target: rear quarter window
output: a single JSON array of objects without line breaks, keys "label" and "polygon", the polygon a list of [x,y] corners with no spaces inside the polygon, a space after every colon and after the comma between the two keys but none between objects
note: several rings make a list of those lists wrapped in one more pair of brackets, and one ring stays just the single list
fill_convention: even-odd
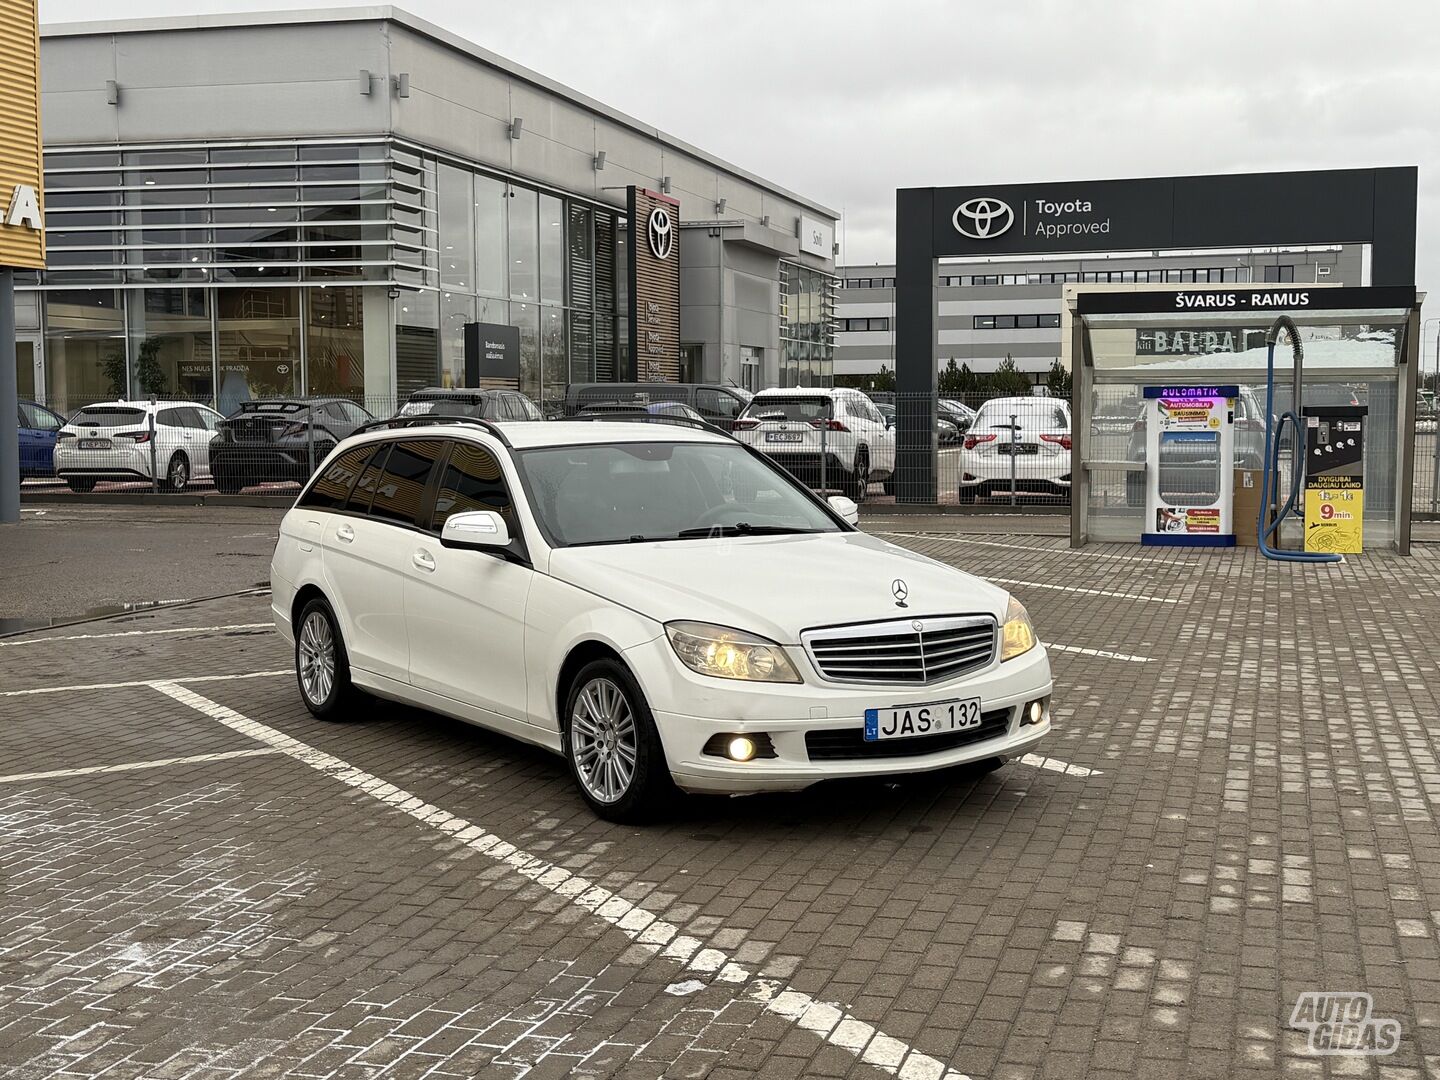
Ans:
[{"label": "rear quarter window", "polygon": [[367,444],[347,451],[336,457],[323,471],[299,502],[299,506],[324,510],[334,510],[344,505],[356,480],[374,450],[374,444]]}]

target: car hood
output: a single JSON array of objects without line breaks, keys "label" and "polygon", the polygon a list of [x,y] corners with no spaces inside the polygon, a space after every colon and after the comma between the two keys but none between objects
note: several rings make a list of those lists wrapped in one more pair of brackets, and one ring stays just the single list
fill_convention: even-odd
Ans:
[{"label": "car hood", "polygon": [[[1000,588],[950,566],[859,532],[698,539],[555,549],[549,563],[549,575],[663,622],[678,620],[709,621],[762,635],[783,644],[798,644],[801,630],[844,623],[954,614],[988,613],[1003,621],[1009,594]],[[904,606],[897,603],[895,582],[903,582]]]}]

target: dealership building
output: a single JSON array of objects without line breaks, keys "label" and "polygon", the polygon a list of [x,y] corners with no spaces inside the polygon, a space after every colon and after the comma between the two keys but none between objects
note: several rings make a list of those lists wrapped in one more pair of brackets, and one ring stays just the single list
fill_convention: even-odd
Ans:
[{"label": "dealership building", "polygon": [[[941,368],[951,359],[975,372],[992,372],[1009,356],[1018,370],[1040,381],[1062,355],[1062,296],[1066,284],[1178,284],[1315,283],[1335,285],[1369,285],[1368,244],[1339,244],[1290,248],[1106,254],[1071,257],[1038,256],[940,261],[936,271],[937,306],[935,346]],[[834,372],[838,383],[863,387],[883,368],[895,372],[895,264],[840,266],[841,288],[837,298]],[[1183,345],[1204,350],[1207,343],[1187,341]],[[1211,351],[1226,347],[1224,341],[1215,341]]]},{"label": "dealership building", "polygon": [[[42,28],[41,53],[47,258],[45,271],[17,276],[20,391],[63,410],[120,393],[191,396],[228,409],[250,396],[343,393],[384,409],[423,385],[509,381],[540,401],[557,402],[569,382],[641,379],[726,382],[749,387],[824,384],[832,377],[836,212],[399,10],[375,8],[59,24]],[[487,369],[486,340],[518,337],[518,353]]]}]

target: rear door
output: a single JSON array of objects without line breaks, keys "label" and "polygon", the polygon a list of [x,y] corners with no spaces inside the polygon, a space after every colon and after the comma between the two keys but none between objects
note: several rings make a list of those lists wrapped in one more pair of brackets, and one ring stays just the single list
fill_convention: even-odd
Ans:
[{"label": "rear door", "polygon": [[400,484],[384,471],[397,443],[383,441],[361,471],[343,506],[326,517],[321,535],[323,568],[329,596],[341,621],[350,662],[355,667],[402,683],[407,679],[408,647],[403,604],[403,567],[413,536],[413,518],[410,526],[395,522],[394,517],[372,517],[371,507],[384,483],[388,492],[382,504],[391,513],[396,506]]},{"label": "rear door", "polygon": [[413,537],[406,559],[406,609],[410,640],[410,678],[414,685],[506,719],[525,721],[527,714],[525,654],[525,608],[535,571],[488,552],[443,548],[439,541],[440,530],[451,513],[486,509],[502,516],[514,536],[520,527],[508,485],[499,461],[489,449],[474,442],[452,440],[424,533]]},{"label": "rear door", "polygon": [[189,475],[195,476],[197,469],[193,420],[184,414],[190,410],[177,406],[160,408],[155,415],[155,467],[161,477],[166,477],[169,463],[176,453],[184,453],[189,463]]}]

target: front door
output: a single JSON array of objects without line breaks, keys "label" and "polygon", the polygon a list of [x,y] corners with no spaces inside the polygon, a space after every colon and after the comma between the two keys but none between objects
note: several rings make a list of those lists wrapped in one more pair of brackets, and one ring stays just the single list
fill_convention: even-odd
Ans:
[{"label": "front door", "polygon": [[500,465],[492,452],[474,442],[453,442],[436,494],[427,534],[415,534],[405,561],[405,608],[410,644],[410,679],[414,685],[502,718],[526,722],[525,607],[535,571],[486,552],[441,547],[438,537],[446,517],[457,511],[490,510],[502,516],[513,533],[519,526]]}]

